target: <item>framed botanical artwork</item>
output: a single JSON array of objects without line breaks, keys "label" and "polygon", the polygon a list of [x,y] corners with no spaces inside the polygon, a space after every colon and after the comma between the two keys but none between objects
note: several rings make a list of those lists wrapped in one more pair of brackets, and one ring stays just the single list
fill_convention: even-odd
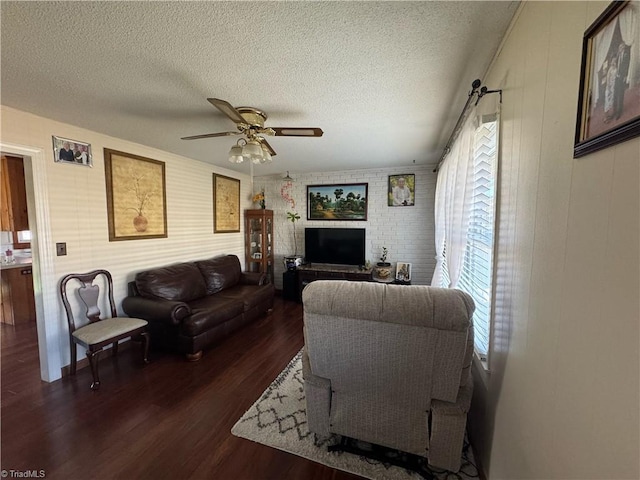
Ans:
[{"label": "framed botanical artwork", "polygon": [[214,233],[231,233],[240,232],[240,180],[222,175],[213,174],[213,192],[214,214]]},{"label": "framed botanical artwork", "polygon": [[56,136],[52,136],[53,145],[54,161],[57,162],[92,167],[92,162],[91,145],[88,143]]},{"label": "framed botanical artwork", "polygon": [[388,206],[414,206],[415,202],[415,174],[398,174],[396,175],[389,175],[388,180]]},{"label": "framed botanical artwork", "polygon": [[411,282],[411,263],[401,262],[397,262],[395,280],[399,282]]},{"label": "framed botanical artwork", "polygon": [[574,149],[575,158],[600,150],[640,135],[640,0],[614,1],[607,8],[585,32],[583,42],[577,122]]},{"label": "framed botanical artwork", "polygon": [[313,185],[307,186],[307,220],[333,220],[337,221],[352,220],[367,220],[368,183],[357,183],[355,184],[345,184]]},{"label": "framed botanical artwork", "polygon": [[105,148],[104,152],[109,234],[109,241],[129,240],[167,237],[165,170],[165,163],[163,162]]}]

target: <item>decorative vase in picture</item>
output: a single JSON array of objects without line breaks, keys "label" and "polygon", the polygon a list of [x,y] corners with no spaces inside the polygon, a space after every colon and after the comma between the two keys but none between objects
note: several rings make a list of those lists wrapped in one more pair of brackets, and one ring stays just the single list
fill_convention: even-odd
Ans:
[{"label": "decorative vase in picture", "polygon": [[130,192],[133,193],[135,200],[135,207],[129,207],[128,210],[132,210],[137,214],[133,219],[133,225],[136,231],[142,233],[147,231],[148,224],[148,220],[145,215],[145,211],[153,201],[156,192],[147,186],[145,173],[133,171],[131,174],[131,185]]},{"label": "decorative vase in picture", "polygon": [[134,227],[137,232],[144,232],[147,230],[148,222],[147,218],[145,216],[141,215],[136,215],[138,216],[134,217],[133,222]]}]

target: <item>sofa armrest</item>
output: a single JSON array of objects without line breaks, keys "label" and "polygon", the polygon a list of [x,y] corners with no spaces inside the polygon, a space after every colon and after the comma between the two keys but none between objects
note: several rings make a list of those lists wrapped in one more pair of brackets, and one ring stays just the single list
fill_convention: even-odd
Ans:
[{"label": "sofa armrest", "polygon": [[191,310],[188,304],[183,302],[160,299],[153,299],[137,296],[129,296],[124,298],[122,305],[123,310],[131,317],[140,318],[148,321],[157,322],[163,322],[172,325],[179,325],[183,319],[191,314]]},{"label": "sofa armrest", "polygon": [[265,273],[243,272],[242,271],[239,283],[247,285],[264,285],[269,283],[269,276]]}]

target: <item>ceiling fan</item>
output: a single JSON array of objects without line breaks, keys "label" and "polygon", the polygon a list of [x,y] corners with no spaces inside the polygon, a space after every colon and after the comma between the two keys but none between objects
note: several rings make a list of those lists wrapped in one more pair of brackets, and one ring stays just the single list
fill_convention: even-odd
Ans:
[{"label": "ceiling fan", "polygon": [[215,98],[207,98],[209,102],[236,123],[238,131],[232,131],[213,133],[182,137],[182,140],[191,140],[223,136],[243,135],[247,138],[240,139],[231,149],[229,153],[229,161],[233,163],[241,163],[245,160],[249,160],[255,163],[266,163],[271,162],[271,157],[277,154],[263,136],[289,136],[320,137],[324,134],[321,128],[283,127],[278,128],[265,127],[264,123],[268,117],[266,113],[253,107],[234,107],[226,101]]}]

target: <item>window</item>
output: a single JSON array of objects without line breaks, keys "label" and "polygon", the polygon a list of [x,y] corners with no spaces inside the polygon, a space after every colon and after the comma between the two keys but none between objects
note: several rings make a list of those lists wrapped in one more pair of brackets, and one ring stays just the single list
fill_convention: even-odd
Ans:
[{"label": "window", "polygon": [[439,174],[436,197],[436,229],[441,230],[437,236],[438,261],[432,284],[436,286],[458,288],[470,294],[474,300],[476,307],[473,319],[475,350],[481,360],[488,363],[491,327],[493,287],[493,260],[496,207],[496,194],[498,135],[498,114],[479,117],[471,116],[463,128],[468,129],[459,136],[466,137],[458,140],[462,145],[452,149],[452,158],[447,158]]}]

